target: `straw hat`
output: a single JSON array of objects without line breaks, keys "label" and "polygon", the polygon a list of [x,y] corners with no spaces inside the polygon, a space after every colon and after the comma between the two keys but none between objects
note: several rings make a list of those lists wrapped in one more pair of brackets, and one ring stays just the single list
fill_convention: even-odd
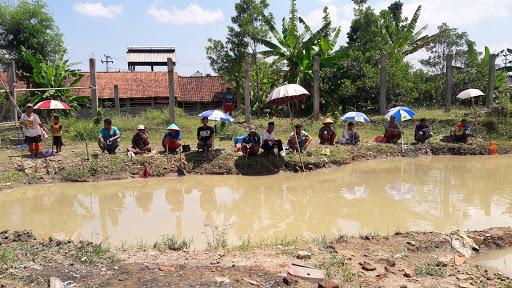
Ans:
[{"label": "straw hat", "polygon": [[138,125],[137,130],[145,130],[145,126],[143,125]]},{"label": "straw hat", "polygon": [[177,125],[173,123],[174,124],[169,125],[167,128],[167,130],[176,130],[180,131],[180,129]]},{"label": "straw hat", "polygon": [[323,124],[333,124],[334,123],[333,120],[329,119],[331,118],[326,118],[323,122]]}]

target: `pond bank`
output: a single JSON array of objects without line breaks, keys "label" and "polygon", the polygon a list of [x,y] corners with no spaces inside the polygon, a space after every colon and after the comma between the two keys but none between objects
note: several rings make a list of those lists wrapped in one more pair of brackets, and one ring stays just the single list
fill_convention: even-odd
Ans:
[{"label": "pond bank", "polygon": [[[151,154],[130,159],[123,153],[115,155],[99,155],[95,152],[91,153],[90,160],[86,160],[84,151],[72,150],[57,156],[45,159],[35,160],[12,154],[7,160],[0,161],[0,171],[3,175],[0,179],[0,190],[28,184],[40,184],[66,182],[95,182],[109,180],[116,180],[140,177],[144,167],[148,166],[152,177],[175,176],[180,164],[180,155]],[[338,167],[359,161],[398,157],[414,157],[438,155],[487,155],[489,150],[489,143],[481,140],[475,140],[469,144],[452,144],[437,142],[418,145],[407,145],[402,150],[402,146],[371,143],[364,143],[355,147],[349,146],[326,146],[314,145],[301,156],[305,171],[312,171],[320,169]],[[268,175],[284,172],[302,172],[302,164],[297,153],[290,154],[283,158],[271,157],[261,154],[255,157],[247,158],[240,153],[228,150],[216,150],[207,158],[204,153],[191,152],[183,155],[182,166],[187,174],[200,175]],[[512,145],[498,145],[498,154],[509,154],[512,150]]]},{"label": "pond bank", "polygon": [[[264,243],[243,242],[236,246],[227,247],[218,242],[206,250],[190,251],[169,241],[151,247],[113,248],[87,242],[75,242],[55,239],[37,240],[31,232],[0,232],[0,283],[0,287],[46,287],[49,277],[57,277],[68,285],[79,287],[170,287],[178,286],[192,287],[286,287],[290,284],[295,287],[316,287],[310,283],[285,276],[291,263],[300,259],[305,265],[317,268],[325,272],[327,278],[336,282],[344,287],[511,287],[512,279],[498,272],[472,263],[472,257],[512,246],[512,228],[492,228],[480,231],[442,233],[428,232],[399,232],[386,236],[368,234],[357,237],[338,236],[334,237],[318,237],[308,241],[288,239]],[[458,237],[465,237],[477,245],[469,257],[462,256],[451,244]]]}]

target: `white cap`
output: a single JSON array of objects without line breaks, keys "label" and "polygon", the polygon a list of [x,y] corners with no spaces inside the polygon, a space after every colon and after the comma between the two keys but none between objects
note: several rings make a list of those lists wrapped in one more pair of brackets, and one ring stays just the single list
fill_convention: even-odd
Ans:
[{"label": "white cap", "polygon": [[145,126],[143,125],[138,125],[137,130],[145,130]]}]

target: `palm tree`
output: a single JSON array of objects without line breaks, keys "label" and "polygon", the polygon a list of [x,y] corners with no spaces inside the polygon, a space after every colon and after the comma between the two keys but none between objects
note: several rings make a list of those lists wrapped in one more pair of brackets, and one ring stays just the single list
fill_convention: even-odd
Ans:
[{"label": "palm tree", "polygon": [[[302,84],[312,78],[312,71],[313,57],[317,55],[329,59],[338,59],[336,58],[328,58],[337,42],[340,32],[340,28],[332,28],[331,20],[324,22],[321,28],[314,32],[311,28],[298,14],[295,0],[292,0],[289,19],[283,18],[282,25],[282,33],[279,32],[270,18],[265,18],[264,21],[268,27],[274,38],[275,42],[264,39],[259,39],[259,42],[268,49],[259,53],[266,58],[274,57],[274,63],[286,63],[288,70],[286,74],[286,80],[290,83]],[[299,22],[304,27],[303,32],[299,31]],[[332,38],[325,37],[332,34]]]},{"label": "palm tree", "polygon": [[418,6],[410,21],[407,17],[403,17],[403,3],[400,1],[395,1],[385,10],[381,11],[380,15],[382,32],[388,44],[388,48],[405,56],[412,54],[429,45],[436,40],[437,34],[431,35],[422,35],[428,27],[426,25],[417,30],[416,27],[421,13],[422,5]]}]

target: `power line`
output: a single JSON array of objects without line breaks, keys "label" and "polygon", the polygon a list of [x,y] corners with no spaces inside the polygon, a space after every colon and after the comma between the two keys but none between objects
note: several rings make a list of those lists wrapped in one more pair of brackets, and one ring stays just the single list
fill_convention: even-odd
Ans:
[{"label": "power line", "polygon": [[106,72],[109,72],[110,69],[109,64],[111,63],[113,64],[114,63],[111,56],[107,54],[104,54],[105,60],[102,59],[101,62],[102,63],[106,64]]}]

